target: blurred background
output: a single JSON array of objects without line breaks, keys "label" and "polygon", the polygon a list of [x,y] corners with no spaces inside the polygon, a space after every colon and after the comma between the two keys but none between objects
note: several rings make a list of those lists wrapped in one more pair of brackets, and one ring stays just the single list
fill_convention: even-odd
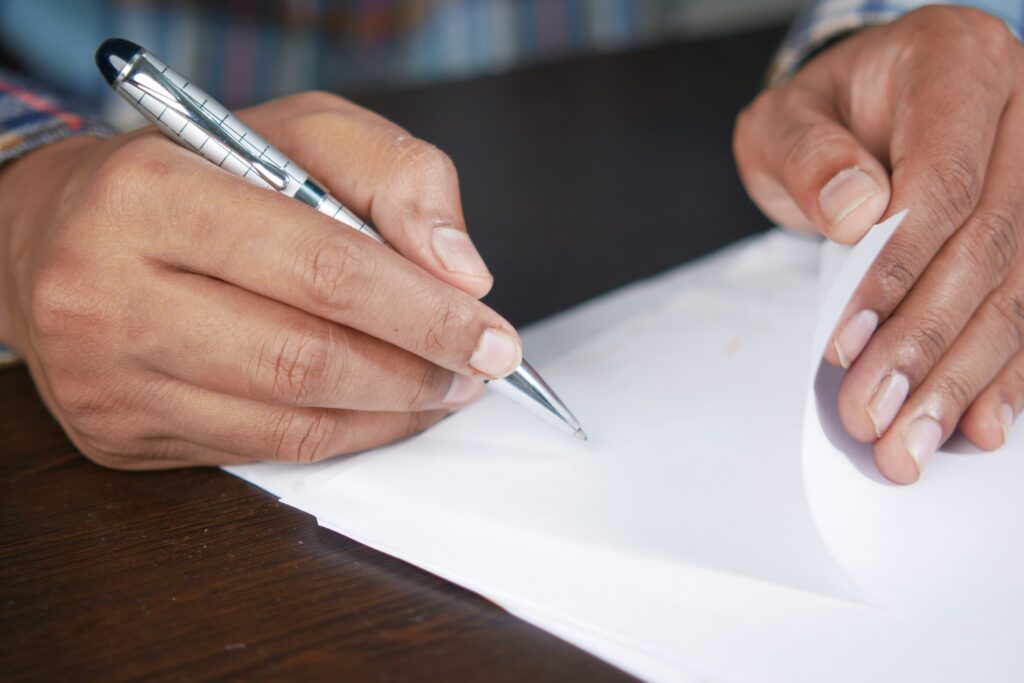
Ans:
[{"label": "blurred background", "polygon": [[138,122],[98,77],[92,58],[95,47],[106,37],[121,36],[145,46],[230,107],[244,106],[285,94],[316,88],[345,93],[376,93],[422,84],[496,73],[581,55],[622,52],[678,39],[720,35],[783,23],[797,11],[799,0],[131,0],[0,0],[0,39],[6,63],[74,101],[102,113],[105,120],[118,127]]},{"label": "blurred background", "polygon": [[0,0],[0,43],[6,68],[27,79],[28,90],[42,85],[119,128],[132,128],[144,120],[109,89],[93,62],[94,49],[106,37],[119,36],[138,42],[233,108],[316,87],[341,93],[444,149],[456,162],[467,224],[497,281],[487,301],[516,325],[531,322],[608,291],[698,257],[770,226],[748,199],[736,174],[730,142],[736,114],[763,86],[766,71],[800,0],[443,0]]}]

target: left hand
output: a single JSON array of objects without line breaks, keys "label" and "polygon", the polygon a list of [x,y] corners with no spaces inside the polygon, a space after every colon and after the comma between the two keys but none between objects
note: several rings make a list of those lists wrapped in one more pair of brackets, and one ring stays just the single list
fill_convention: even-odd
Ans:
[{"label": "left hand", "polygon": [[1014,418],[1024,410],[1024,50],[1002,21],[977,10],[934,6],[912,12],[891,24],[865,29],[820,53],[785,83],[764,91],[738,119],[734,145],[741,176],[752,197],[770,218],[786,227],[817,231],[836,241],[853,243],[882,218],[909,207],[910,213],[861,283],[837,329],[826,360],[849,368],[839,392],[839,414],[848,433],[861,441],[874,443],[875,463],[886,477],[901,484],[915,481],[928,460],[957,427],[979,448],[996,449],[1005,442]]}]

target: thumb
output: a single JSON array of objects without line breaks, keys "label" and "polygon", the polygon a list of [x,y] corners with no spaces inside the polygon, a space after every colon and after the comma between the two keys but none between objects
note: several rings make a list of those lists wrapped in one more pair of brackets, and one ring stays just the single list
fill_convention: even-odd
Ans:
[{"label": "thumb", "polygon": [[817,232],[837,242],[854,244],[884,215],[890,199],[889,177],[885,168],[838,119],[834,105],[819,94],[797,89],[794,85],[784,84],[765,92],[738,117],[734,139],[734,150],[741,177],[749,194],[767,216],[785,227]]}]

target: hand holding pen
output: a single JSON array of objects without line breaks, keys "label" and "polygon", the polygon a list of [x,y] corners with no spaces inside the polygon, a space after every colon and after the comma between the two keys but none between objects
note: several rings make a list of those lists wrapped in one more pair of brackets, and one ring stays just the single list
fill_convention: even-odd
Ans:
[{"label": "hand holding pen", "polygon": [[248,184],[147,128],[105,140],[81,137],[57,143],[6,168],[3,190],[22,199],[8,216],[14,263],[6,277],[17,278],[22,302],[3,302],[10,338],[26,360],[44,398],[82,452],[104,465],[135,469],[280,459],[310,461],[381,445],[420,431],[484,392],[482,380],[505,377],[521,364],[521,344],[512,326],[479,301],[493,280],[465,232],[454,165],[443,153],[378,116],[333,95],[307,92],[239,112],[239,117],[287,155],[298,160],[355,214],[369,217],[394,251],[285,195]]}]

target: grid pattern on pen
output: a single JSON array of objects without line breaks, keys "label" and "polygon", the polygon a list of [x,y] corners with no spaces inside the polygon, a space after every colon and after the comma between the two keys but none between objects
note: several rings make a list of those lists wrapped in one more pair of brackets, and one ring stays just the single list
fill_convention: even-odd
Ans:
[{"label": "grid pattern on pen", "polygon": [[[250,163],[233,150],[207,134],[204,130],[156,97],[147,93],[126,78],[118,86],[119,91],[139,105],[148,119],[182,145],[194,150],[212,163],[258,186],[273,189],[258,173]],[[192,98],[205,113],[217,120],[225,133],[254,158],[269,162],[275,169],[283,172],[288,183],[281,192],[293,198],[309,177],[308,173],[255,133],[209,95],[156,58],[146,53],[143,58],[157,71]],[[327,195],[317,208],[319,212],[360,231],[372,236],[372,228],[345,207],[334,197]],[[141,60],[134,68],[144,70],[146,66]]]}]

